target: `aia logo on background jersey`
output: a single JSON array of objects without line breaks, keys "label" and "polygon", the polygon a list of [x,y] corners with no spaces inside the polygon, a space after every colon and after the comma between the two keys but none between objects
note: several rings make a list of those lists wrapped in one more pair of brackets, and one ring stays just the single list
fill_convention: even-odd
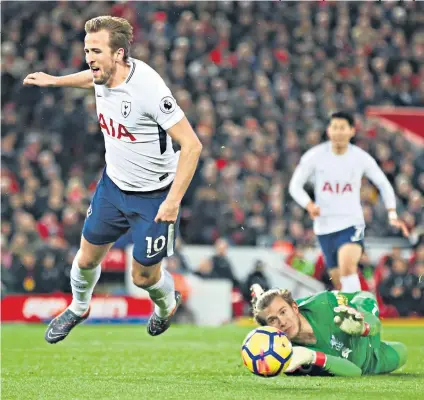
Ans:
[{"label": "aia logo on background jersey", "polygon": [[346,192],[353,192],[352,185],[349,183],[345,183],[333,182],[333,184],[329,182],[325,182],[322,189],[323,192],[327,192],[331,193],[342,194]]},{"label": "aia logo on background jersey", "polygon": [[121,108],[121,112],[122,114],[125,118],[130,114],[131,110],[131,102],[126,101],[122,101]]},{"label": "aia logo on background jersey", "polygon": [[175,110],[176,106],[176,103],[174,99],[170,96],[165,96],[160,102],[160,108],[163,113],[167,114],[171,113]]}]

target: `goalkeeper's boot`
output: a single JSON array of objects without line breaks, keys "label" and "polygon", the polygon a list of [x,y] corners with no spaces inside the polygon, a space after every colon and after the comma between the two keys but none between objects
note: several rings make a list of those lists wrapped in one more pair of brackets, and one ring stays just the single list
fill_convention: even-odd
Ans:
[{"label": "goalkeeper's boot", "polygon": [[154,311],[148,321],[147,330],[149,335],[153,336],[157,336],[165,332],[170,326],[172,317],[174,316],[176,311],[181,303],[182,299],[182,295],[179,291],[175,291],[175,295],[176,305],[173,310],[169,316],[165,318],[158,317]]},{"label": "goalkeeper's boot", "polygon": [[46,331],[45,335],[45,339],[49,344],[54,344],[66,338],[72,329],[77,325],[84,321],[88,318],[90,312],[90,308],[81,316],[77,315],[68,308],[66,310],[52,320],[49,325]]}]

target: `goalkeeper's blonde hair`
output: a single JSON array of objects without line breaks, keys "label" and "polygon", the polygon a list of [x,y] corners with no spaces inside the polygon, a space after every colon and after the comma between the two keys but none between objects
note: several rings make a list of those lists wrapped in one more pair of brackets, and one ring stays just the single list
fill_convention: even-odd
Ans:
[{"label": "goalkeeper's blonde hair", "polygon": [[280,297],[285,301],[291,306],[294,302],[293,296],[289,290],[285,289],[278,289],[278,288],[265,291],[263,289],[259,284],[255,284],[251,286],[252,296],[252,300],[251,300],[253,315],[257,323],[263,326],[267,324],[265,320],[261,318],[260,313],[271,304],[271,303],[276,297]]}]

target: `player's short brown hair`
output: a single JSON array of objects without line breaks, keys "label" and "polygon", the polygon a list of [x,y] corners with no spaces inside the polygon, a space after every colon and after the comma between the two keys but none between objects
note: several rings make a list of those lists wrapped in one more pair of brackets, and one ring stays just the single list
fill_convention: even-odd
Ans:
[{"label": "player's short brown hair", "polygon": [[133,40],[133,28],[129,22],[124,18],[109,16],[100,16],[88,20],[85,24],[85,33],[91,33],[98,32],[102,30],[107,30],[110,34],[110,38],[109,42],[112,52],[116,51],[120,48],[124,48],[124,55],[123,59],[126,63],[128,59],[130,50],[130,46]]},{"label": "player's short brown hair", "polygon": [[285,289],[272,289],[262,293],[258,296],[253,296],[251,301],[252,305],[253,316],[257,323],[263,326],[267,325],[266,321],[261,318],[260,313],[271,304],[271,303],[276,297],[280,297],[285,301],[291,306],[294,302],[292,294],[289,290]]}]

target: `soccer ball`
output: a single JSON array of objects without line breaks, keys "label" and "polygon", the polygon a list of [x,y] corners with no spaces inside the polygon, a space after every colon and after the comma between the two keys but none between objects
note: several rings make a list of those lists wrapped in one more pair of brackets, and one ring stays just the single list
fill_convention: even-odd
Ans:
[{"label": "soccer ball", "polygon": [[244,340],[241,351],[243,361],[245,365],[250,371],[256,375],[266,377],[273,377],[285,371],[288,367],[293,353],[291,342],[283,332],[276,328],[267,326],[257,328],[250,332]]}]

